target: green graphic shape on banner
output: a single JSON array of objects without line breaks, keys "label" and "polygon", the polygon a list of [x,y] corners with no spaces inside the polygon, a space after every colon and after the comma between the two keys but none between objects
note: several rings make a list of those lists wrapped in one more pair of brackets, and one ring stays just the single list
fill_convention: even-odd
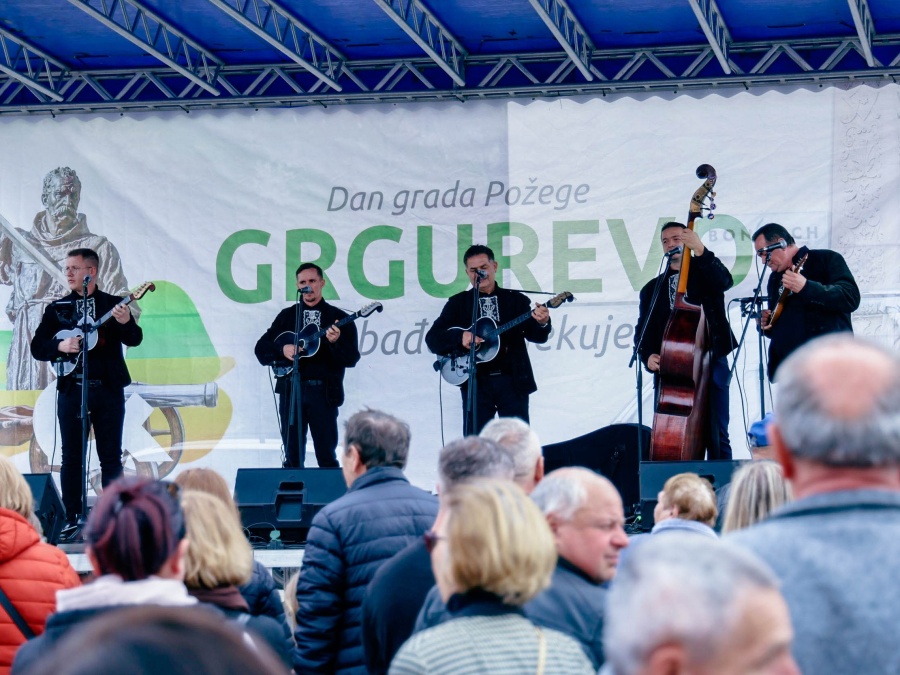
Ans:
[{"label": "green graphic shape on banner", "polygon": [[199,383],[214,381],[233,366],[232,359],[218,356],[194,302],[179,286],[167,281],[155,281],[156,291],[145,296],[141,302],[142,313],[139,321],[145,335],[140,346],[128,349],[127,356],[128,367],[134,380],[154,384]]}]

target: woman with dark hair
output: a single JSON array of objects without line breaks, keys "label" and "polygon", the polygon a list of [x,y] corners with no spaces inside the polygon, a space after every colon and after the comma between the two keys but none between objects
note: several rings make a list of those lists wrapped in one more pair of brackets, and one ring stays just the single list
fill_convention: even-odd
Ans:
[{"label": "woman with dark hair", "polygon": [[86,530],[87,554],[97,578],[91,583],[81,587],[60,591],[57,595],[56,613],[48,618],[44,634],[24,644],[17,653],[12,673],[25,672],[44,656],[73,629],[94,618],[126,606],[149,605],[178,607],[195,605],[198,601],[189,595],[183,582],[187,544],[184,516],[177,499],[170,495],[165,484],[144,479],[122,478],[109,485],[104,491],[89,517]]},{"label": "woman with dark hair", "polygon": [[211,613],[198,608],[141,607],[124,609],[99,618],[72,632],[49,657],[37,664],[28,675],[91,675],[114,672],[118,675],[143,675],[149,673],[165,673],[169,675],[278,675],[284,673],[284,667],[268,649],[257,644],[249,645],[234,628]]}]

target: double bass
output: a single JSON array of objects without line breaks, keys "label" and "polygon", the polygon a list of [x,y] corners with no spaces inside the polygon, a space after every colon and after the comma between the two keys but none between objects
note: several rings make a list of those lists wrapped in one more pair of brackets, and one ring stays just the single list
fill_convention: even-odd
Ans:
[{"label": "double bass", "polygon": [[[708,404],[711,373],[711,344],[707,323],[702,306],[689,303],[685,297],[689,277],[691,256],[686,246],[683,253],[674,303],[664,335],[660,352],[659,391],[651,438],[650,461],[703,460],[705,451],[709,424]],[[691,198],[687,227],[693,231],[694,222],[704,209],[709,210],[712,219],[714,188],[717,177],[712,165],[704,164],[696,169],[696,176],[704,181]],[[708,198],[710,207],[703,206]]]}]

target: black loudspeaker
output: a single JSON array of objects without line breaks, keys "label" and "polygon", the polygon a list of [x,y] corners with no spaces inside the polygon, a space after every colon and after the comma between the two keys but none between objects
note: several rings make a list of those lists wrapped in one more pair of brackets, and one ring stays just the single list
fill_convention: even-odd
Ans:
[{"label": "black loudspeaker", "polygon": [[725,460],[711,460],[707,461],[655,461],[640,462],[640,526],[643,531],[650,531],[654,524],[654,510],[658,502],[657,498],[665,483],[672,476],[683,473],[695,473],[709,481],[718,495],[721,488],[730,483],[733,472],[748,460],[739,461]]},{"label": "black loudspeaker", "polygon": [[59,491],[52,477],[48,472],[39,474],[23,474],[33,495],[35,504],[35,514],[41,524],[47,542],[56,545],[65,522],[65,514]]},{"label": "black loudspeaker", "polygon": [[315,515],[322,507],[346,493],[347,488],[341,468],[278,469],[274,468],[259,469],[238,469],[236,477],[234,497],[240,511],[243,527],[249,531],[251,537],[260,537],[268,541],[272,530],[280,530],[282,542],[298,543],[303,541]]},{"label": "black loudspeaker", "polygon": [[622,496],[626,516],[630,516],[640,499],[639,480],[639,466],[640,462],[639,439],[642,446],[644,457],[648,455],[651,435],[648,427],[635,424],[619,424],[605,427],[580,437],[571,440],[544,446],[543,451],[546,472],[569,466],[581,466],[594,470],[612,481]]}]

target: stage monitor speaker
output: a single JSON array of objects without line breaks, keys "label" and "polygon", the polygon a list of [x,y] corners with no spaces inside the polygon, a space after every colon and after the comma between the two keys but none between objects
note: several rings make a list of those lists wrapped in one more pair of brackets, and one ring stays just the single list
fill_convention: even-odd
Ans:
[{"label": "stage monitor speaker", "polygon": [[41,473],[39,474],[23,474],[33,495],[35,504],[35,514],[40,523],[47,542],[56,545],[65,522],[65,514],[59,491],[50,473]]},{"label": "stage monitor speaker", "polygon": [[264,468],[260,469],[239,469],[236,476],[234,497],[240,511],[243,526],[249,531],[251,538],[261,538],[267,542],[272,530],[280,530],[282,542],[299,543],[303,541],[315,515],[322,507],[346,493],[346,485],[341,468],[316,468],[292,469]]},{"label": "stage monitor speaker", "polygon": [[672,476],[683,473],[696,473],[710,482],[717,494],[721,488],[730,483],[733,472],[746,461],[718,460],[708,461],[649,461],[640,463],[640,524],[643,531],[650,531],[654,524],[654,510],[657,504],[657,498],[665,483]]},{"label": "stage monitor speaker", "polygon": [[544,446],[543,450],[545,467],[547,473],[558,468],[573,466],[582,466],[593,470],[611,480],[620,492],[624,504],[626,516],[630,516],[640,500],[639,481],[639,465],[640,461],[639,444],[640,439],[644,456],[648,456],[650,441],[650,430],[647,426],[640,427],[636,424],[618,424],[605,427],[575,439]]}]

